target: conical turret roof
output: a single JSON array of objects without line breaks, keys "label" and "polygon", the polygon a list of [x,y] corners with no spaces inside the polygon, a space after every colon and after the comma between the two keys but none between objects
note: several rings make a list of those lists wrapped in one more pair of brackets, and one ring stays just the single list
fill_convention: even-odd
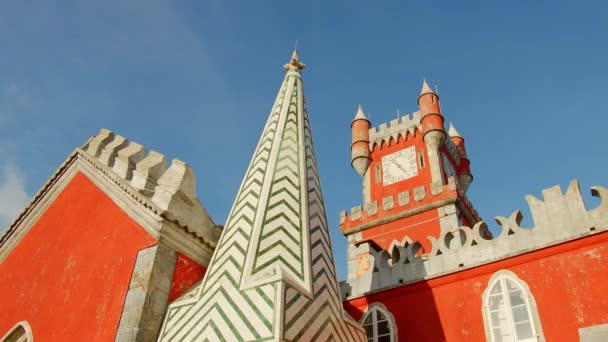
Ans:
[{"label": "conical turret roof", "polygon": [[334,265],[329,232],[300,73],[303,66],[295,52],[286,67],[287,72],[248,169],[246,173],[203,281],[169,306],[159,340],[226,340],[233,341],[272,340],[276,341],[315,340],[366,341],[365,333],[356,322],[344,317]]},{"label": "conical turret roof", "polygon": [[364,113],[361,105],[359,104],[356,114],[352,122],[354,122],[358,120],[365,120],[369,122],[369,121],[365,115],[365,113]]},{"label": "conical turret roof", "polygon": [[428,93],[435,94],[435,93],[432,89],[428,84],[426,80],[427,79],[424,79],[421,91],[420,96]]},{"label": "conical turret roof", "polygon": [[448,131],[448,135],[451,137],[461,137],[461,136],[454,126],[452,122],[450,122],[449,130]]}]

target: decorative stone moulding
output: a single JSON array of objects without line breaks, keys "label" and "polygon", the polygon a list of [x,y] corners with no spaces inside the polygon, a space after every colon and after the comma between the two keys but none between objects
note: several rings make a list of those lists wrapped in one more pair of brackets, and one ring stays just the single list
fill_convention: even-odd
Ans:
[{"label": "decorative stone moulding", "polygon": [[381,145],[383,142],[390,146],[391,140],[396,141],[400,135],[404,140],[407,139],[408,134],[412,136],[416,135],[416,130],[421,131],[422,127],[420,120],[420,112],[414,112],[411,118],[409,115],[405,115],[398,119],[390,120],[390,126],[385,123],[380,124],[378,128],[372,127],[369,131],[370,150],[373,150],[376,145]]},{"label": "decorative stone moulding", "polygon": [[352,208],[351,209],[351,214],[350,216],[351,220],[357,220],[361,218],[362,210],[361,206],[356,206]]},{"label": "decorative stone moulding", "polygon": [[371,202],[366,204],[366,208],[367,214],[368,216],[372,216],[378,213],[378,203],[377,201],[373,201]]},{"label": "decorative stone moulding", "polygon": [[420,201],[425,198],[426,194],[425,188],[423,184],[422,186],[415,187],[413,191],[414,191],[414,200],[416,201]]},{"label": "decorative stone moulding", "polygon": [[393,241],[388,250],[375,250],[372,245],[365,241],[358,244],[349,244],[349,254],[367,258],[372,266],[364,273],[354,277],[349,269],[349,279],[341,283],[342,298],[354,298],[370,292],[432,278],[529,252],[608,230],[608,189],[600,186],[592,186],[592,195],[601,198],[601,204],[593,210],[587,210],[581,195],[578,181],[573,179],[564,195],[559,186],[546,189],[542,192],[544,201],[530,195],[526,196],[535,227],[525,228],[520,226],[522,218],[521,212],[517,210],[507,218],[500,216],[496,217],[496,221],[502,228],[500,232],[494,239],[488,240],[482,237],[487,227],[483,220],[471,227],[457,227],[442,233],[439,238],[427,237],[432,250],[421,251],[422,244],[407,237],[400,241]]},{"label": "decorative stone moulding", "polygon": [[431,194],[436,195],[441,194],[443,191],[443,183],[441,182],[435,182],[431,183]]},{"label": "decorative stone moulding", "polygon": [[399,206],[404,206],[408,204],[409,204],[410,200],[409,191],[403,191],[405,192],[400,192],[398,195],[398,202]]},{"label": "decorative stone moulding", "polygon": [[[179,223],[179,225],[186,228],[192,233],[202,238],[214,248],[222,229],[215,225],[197,198],[195,190],[195,176],[189,165],[175,158],[167,169],[167,158],[158,152],[152,151],[146,156],[144,147],[134,142],[129,143],[124,137],[118,136],[106,129],[101,129],[100,133],[84,145],[82,149],[91,156],[102,156],[96,160],[111,169],[112,174],[121,178],[125,181],[140,194],[151,199],[151,202],[159,208],[165,218]],[[207,227],[215,227],[210,231]]]},{"label": "decorative stone moulding", "polygon": [[388,196],[383,198],[383,210],[386,211],[393,209],[394,205],[394,197],[391,195]]},{"label": "decorative stone moulding", "polygon": [[[352,222],[364,218],[364,212],[368,217],[378,214],[378,201],[372,201],[362,206],[357,206],[350,209],[350,217],[346,211],[340,211],[339,224],[342,225],[348,220]],[[382,210],[388,212],[396,208],[397,206],[402,207],[410,204],[410,192],[407,190],[397,194],[396,199],[394,195],[385,196],[382,200]],[[449,177],[447,186],[439,182],[431,184],[431,195],[436,196],[442,194],[446,188],[450,190],[457,190],[456,182],[454,177]],[[414,201],[418,202],[421,201],[427,197],[426,187],[423,185],[413,189],[413,195]],[[469,208],[471,208],[477,219],[479,217],[466,197],[462,194],[459,198],[468,204]]]},{"label": "decorative stone moulding", "polygon": [[[15,221],[0,238],[0,261],[7,255],[35,221],[36,215],[40,215],[58,193],[58,189],[66,185],[76,172],[82,172],[90,178],[122,208],[144,227],[152,236],[175,246],[183,246],[178,248],[200,263],[206,264],[221,234],[221,227],[214,224],[212,220],[197,198],[195,192],[194,173],[186,163],[175,159],[167,170],[165,155],[153,151],[147,155],[144,147],[102,128],[97,135],[89,139],[82,147],[75,150],[36,195]],[[28,226],[21,229],[22,225]]]}]

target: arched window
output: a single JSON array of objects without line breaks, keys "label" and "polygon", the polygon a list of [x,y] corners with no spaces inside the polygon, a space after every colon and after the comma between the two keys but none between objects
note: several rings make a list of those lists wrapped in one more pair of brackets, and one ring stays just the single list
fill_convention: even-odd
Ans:
[{"label": "arched window", "polygon": [[385,306],[380,303],[372,303],[368,308],[366,312],[360,321],[362,326],[365,330],[369,342],[397,342],[397,328],[392,314],[387,310]]},{"label": "arched window", "polygon": [[0,342],[28,342],[33,341],[32,333],[31,328],[26,321],[22,321],[17,323],[13,328],[0,339]]},{"label": "arched window", "polygon": [[495,342],[520,341],[544,341],[542,330],[535,301],[527,285],[513,273],[505,270],[501,270],[494,274],[491,279],[487,288],[484,293],[483,310],[486,334],[487,340]]}]

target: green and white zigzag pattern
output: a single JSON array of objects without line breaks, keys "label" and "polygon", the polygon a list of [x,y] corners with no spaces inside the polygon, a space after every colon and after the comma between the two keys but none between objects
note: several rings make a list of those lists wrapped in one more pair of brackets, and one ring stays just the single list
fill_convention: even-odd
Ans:
[{"label": "green and white zigzag pattern", "polygon": [[332,254],[329,234],[306,107],[304,101],[300,72],[290,71],[286,76],[231,211],[204,280],[170,305],[159,337],[160,341],[254,341],[275,340],[301,341],[323,340],[352,341],[365,340],[364,331],[355,323],[344,319]]}]

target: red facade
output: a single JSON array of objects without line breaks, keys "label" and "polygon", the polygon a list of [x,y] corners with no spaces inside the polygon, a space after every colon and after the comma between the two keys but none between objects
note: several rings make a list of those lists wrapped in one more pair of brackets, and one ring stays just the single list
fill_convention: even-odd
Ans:
[{"label": "red facade", "polygon": [[0,266],[2,277],[0,284],[0,332],[5,333],[19,321],[28,321],[37,341],[89,341],[114,340],[138,251],[156,244],[156,240],[150,236],[84,175],[78,172]]},{"label": "red facade", "polygon": [[588,237],[506,259],[474,268],[368,295],[344,302],[345,309],[358,321],[370,303],[381,302],[394,316],[398,330],[399,341],[486,341],[482,300],[491,276],[499,270],[510,270],[529,286],[530,292],[536,302],[538,313],[546,341],[579,341],[579,328],[608,323],[608,276],[608,265],[601,260],[608,260],[608,231]]}]

